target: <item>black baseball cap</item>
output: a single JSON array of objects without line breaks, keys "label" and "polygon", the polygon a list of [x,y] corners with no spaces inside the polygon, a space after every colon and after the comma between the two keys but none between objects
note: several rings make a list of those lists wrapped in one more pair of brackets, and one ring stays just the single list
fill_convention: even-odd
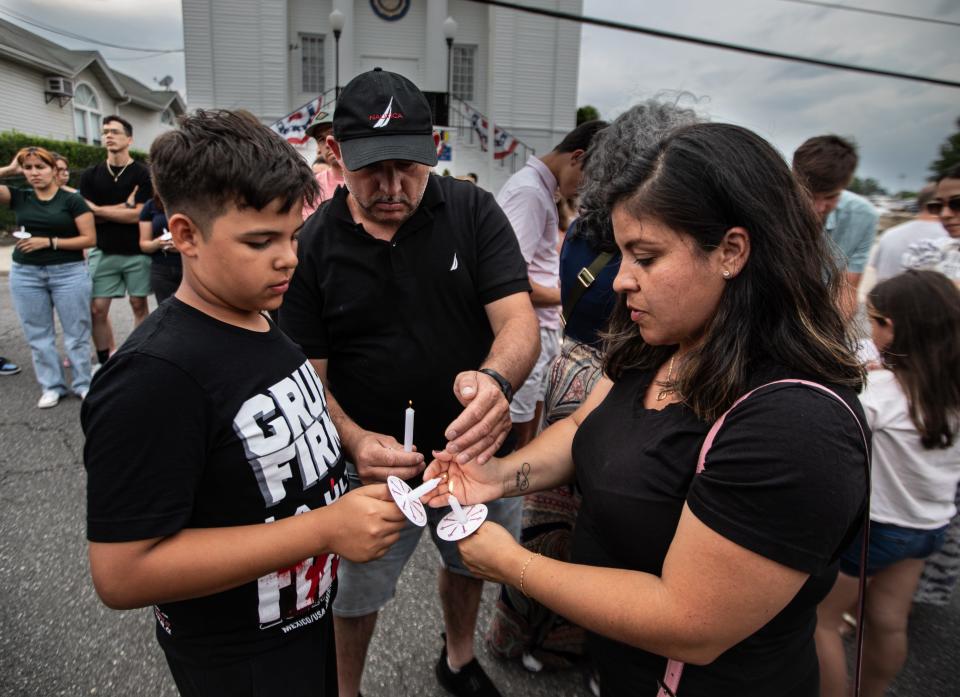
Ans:
[{"label": "black baseball cap", "polygon": [[407,160],[435,167],[438,158],[433,136],[433,125],[429,104],[421,91],[406,77],[377,68],[353,78],[342,90],[336,104],[333,122],[333,136],[340,146],[342,158],[346,169],[354,171],[383,160]]}]

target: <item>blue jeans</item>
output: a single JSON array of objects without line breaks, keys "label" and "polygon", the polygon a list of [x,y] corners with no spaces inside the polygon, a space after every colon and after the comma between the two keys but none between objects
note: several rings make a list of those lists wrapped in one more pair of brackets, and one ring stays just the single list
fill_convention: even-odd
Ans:
[{"label": "blue jeans", "polygon": [[10,288],[12,300],[31,350],[37,380],[44,391],[51,390],[63,395],[68,392],[64,370],[57,351],[53,310],[57,313],[64,332],[64,343],[72,368],[72,390],[78,394],[89,389],[91,375],[91,312],[90,308],[92,285],[85,262],[74,262],[44,266],[13,263],[10,274]]}]

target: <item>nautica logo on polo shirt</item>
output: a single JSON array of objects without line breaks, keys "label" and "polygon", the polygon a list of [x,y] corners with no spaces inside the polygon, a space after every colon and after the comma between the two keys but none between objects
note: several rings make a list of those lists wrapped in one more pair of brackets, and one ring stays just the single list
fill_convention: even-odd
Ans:
[{"label": "nautica logo on polo shirt", "polygon": [[400,119],[404,118],[403,114],[398,112],[393,112],[392,107],[393,97],[391,97],[386,108],[382,114],[371,114],[369,117],[370,120],[378,119],[372,128],[382,128],[389,124],[392,119]]}]

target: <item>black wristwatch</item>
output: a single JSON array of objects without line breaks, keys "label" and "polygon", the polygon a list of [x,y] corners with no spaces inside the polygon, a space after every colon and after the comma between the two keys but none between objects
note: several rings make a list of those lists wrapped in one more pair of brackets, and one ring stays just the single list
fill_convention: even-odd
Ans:
[{"label": "black wristwatch", "polygon": [[513,388],[509,381],[496,371],[489,368],[480,368],[478,372],[486,374],[497,382],[508,403],[511,403],[514,395]]},{"label": "black wristwatch", "polygon": [[136,203],[134,203],[128,200],[127,199],[124,203],[125,207],[129,209],[133,209],[136,207]]}]

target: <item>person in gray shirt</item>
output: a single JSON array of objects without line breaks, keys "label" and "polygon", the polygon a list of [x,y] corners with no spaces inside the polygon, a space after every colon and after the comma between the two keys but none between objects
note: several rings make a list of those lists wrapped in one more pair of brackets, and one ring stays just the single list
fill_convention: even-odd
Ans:
[{"label": "person in gray shirt", "polygon": [[904,263],[904,255],[911,245],[925,239],[937,239],[948,236],[938,217],[926,212],[926,204],[935,194],[936,184],[929,184],[919,192],[917,202],[919,212],[914,219],[888,229],[880,236],[870,265],[874,268],[876,281],[881,282],[906,270]]}]

